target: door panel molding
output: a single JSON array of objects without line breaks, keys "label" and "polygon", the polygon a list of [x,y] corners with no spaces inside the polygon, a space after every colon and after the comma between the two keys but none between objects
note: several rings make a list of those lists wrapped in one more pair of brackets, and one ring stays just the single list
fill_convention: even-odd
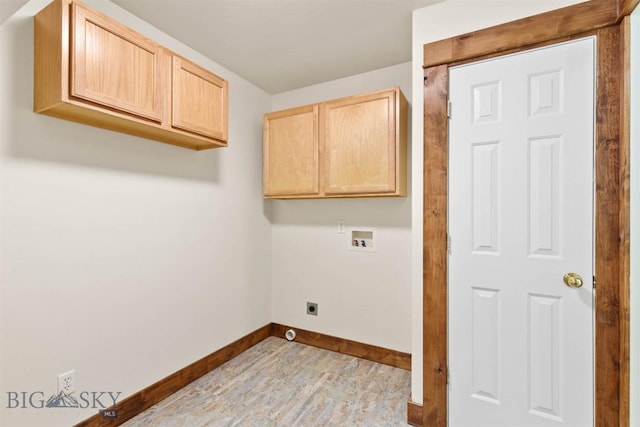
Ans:
[{"label": "door panel molding", "polygon": [[453,426],[544,425],[593,426],[593,353],[594,290],[589,285],[574,290],[563,284],[562,275],[573,270],[588,278],[594,274],[593,245],[593,211],[595,79],[595,36],[588,37],[450,68],[449,73],[449,190],[448,230],[450,246],[448,257],[448,423]]},{"label": "door panel molding", "polygon": [[[628,89],[624,81],[629,69],[624,67],[625,24],[619,25],[618,7],[612,26],[609,16],[610,1],[594,0],[587,3],[598,16],[607,16],[605,23],[590,22],[581,35],[577,29],[571,36],[597,34],[596,141],[596,187],[595,226],[596,276],[598,280],[595,314],[595,425],[628,427],[629,423],[629,344],[629,272],[628,268],[629,252],[629,153],[627,122],[628,100],[623,91]],[[536,34],[524,44],[515,46],[504,41],[522,31],[522,24],[544,26],[547,13],[482,31],[484,38],[495,31],[492,46],[481,46],[472,52],[459,47],[467,41],[462,36],[425,45],[424,116],[424,135],[423,342],[423,426],[447,426],[447,214],[448,134],[447,123],[448,69],[450,65],[462,61],[482,59],[507,50],[522,50],[555,40],[550,36],[565,37],[569,34]],[[444,43],[458,46],[439,62],[425,55]],[[564,14],[577,12],[580,5],[562,9]]]}]

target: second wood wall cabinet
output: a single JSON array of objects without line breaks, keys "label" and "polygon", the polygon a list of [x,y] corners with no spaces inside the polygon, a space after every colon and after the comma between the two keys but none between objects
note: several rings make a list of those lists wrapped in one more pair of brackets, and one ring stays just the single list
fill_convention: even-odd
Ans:
[{"label": "second wood wall cabinet", "polygon": [[78,2],[69,0],[56,0],[34,17],[34,110],[40,113],[198,150],[226,146],[228,123],[228,85],[227,81],[166,49],[125,26]]},{"label": "second wood wall cabinet", "polygon": [[263,192],[265,198],[304,198],[405,196],[407,175],[407,101],[398,87],[266,114],[264,118],[263,157]]}]

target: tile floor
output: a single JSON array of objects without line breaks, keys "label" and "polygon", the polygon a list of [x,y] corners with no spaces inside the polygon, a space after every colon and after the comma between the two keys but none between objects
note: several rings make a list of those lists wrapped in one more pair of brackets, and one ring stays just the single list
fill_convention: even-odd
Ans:
[{"label": "tile floor", "polygon": [[143,426],[171,427],[178,426],[244,426],[248,427],[277,426],[298,427],[361,426],[372,427],[407,426],[407,401],[410,395],[410,371],[400,369],[270,336],[265,340],[122,425],[126,427]]}]

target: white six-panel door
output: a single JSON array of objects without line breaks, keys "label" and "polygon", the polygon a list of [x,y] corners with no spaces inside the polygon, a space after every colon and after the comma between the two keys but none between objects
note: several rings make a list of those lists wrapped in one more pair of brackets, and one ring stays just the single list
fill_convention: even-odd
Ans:
[{"label": "white six-panel door", "polygon": [[[451,427],[492,427],[565,426],[585,427],[593,425],[593,150],[594,116],[594,38],[590,38],[450,69],[449,233],[450,237],[448,322],[449,328],[449,420]],[[585,284],[580,288],[570,288],[562,279],[569,271],[581,276]]]}]

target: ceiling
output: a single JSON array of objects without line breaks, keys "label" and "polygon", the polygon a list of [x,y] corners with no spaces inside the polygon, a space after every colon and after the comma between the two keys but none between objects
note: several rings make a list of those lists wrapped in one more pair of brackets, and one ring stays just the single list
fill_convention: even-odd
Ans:
[{"label": "ceiling", "polygon": [[275,94],[410,61],[411,57],[411,41],[412,11],[442,0],[111,0],[116,4],[270,93]]},{"label": "ceiling", "polygon": [[[411,61],[412,11],[443,0],[110,0],[118,5],[268,92],[274,94]],[[29,0],[0,0],[0,24],[25,4]]]}]

